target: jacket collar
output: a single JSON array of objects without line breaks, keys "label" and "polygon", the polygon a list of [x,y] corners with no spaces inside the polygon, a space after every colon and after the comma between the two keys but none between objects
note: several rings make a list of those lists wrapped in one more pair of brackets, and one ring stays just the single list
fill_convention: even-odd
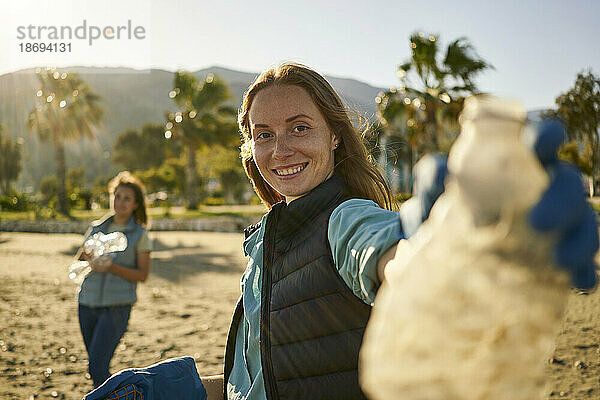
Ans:
[{"label": "jacket collar", "polygon": [[292,201],[288,204],[281,202],[274,205],[272,209],[279,208],[279,221],[277,225],[277,237],[285,237],[293,234],[308,222],[315,218],[318,214],[340,200],[345,194],[345,183],[342,177],[334,173],[330,178],[321,183],[306,195]]},{"label": "jacket collar", "polygon": [[[99,220],[94,223],[94,226],[98,227],[99,230],[103,231],[107,229],[110,224],[114,221],[114,214],[109,214],[111,215],[106,216]],[[128,221],[124,229],[125,232],[132,232],[136,230],[137,226],[134,215],[132,215]]]}]

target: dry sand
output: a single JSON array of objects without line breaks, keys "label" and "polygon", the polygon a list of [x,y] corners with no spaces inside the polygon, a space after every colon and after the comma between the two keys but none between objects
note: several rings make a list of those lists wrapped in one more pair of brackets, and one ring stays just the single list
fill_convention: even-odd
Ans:
[{"label": "dry sand", "polygon": [[[0,399],[81,399],[92,387],[87,372],[87,355],[79,332],[75,286],[68,280],[66,271],[82,239],[81,235],[12,233],[0,233]],[[129,328],[116,352],[111,365],[112,373],[124,368],[145,366],[167,358],[185,355],[194,356],[199,374],[216,374],[221,372],[227,331],[234,304],[239,294],[239,279],[246,265],[241,250],[242,234],[190,232],[153,232],[154,246],[151,277],[138,288],[138,302],[133,310]],[[600,399],[600,291],[586,296],[572,294],[562,332],[557,339],[554,357],[546,367],[550,385],[548,399]]]}]

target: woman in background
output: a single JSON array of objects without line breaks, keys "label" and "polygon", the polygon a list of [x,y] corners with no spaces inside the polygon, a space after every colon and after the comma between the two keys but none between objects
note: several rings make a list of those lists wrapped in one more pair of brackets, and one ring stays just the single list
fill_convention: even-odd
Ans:
[{"label": "woman in background", "polygon": [[[107,263],[91,262],[92,270],[81,284],[79,295],[79,319],[81,331],[89,358],[88,368],[94,387],[98,387],[110,376],[109,369],[110,362],[117,346],[126,331],[132,306],[136,301],[136,282],[143,282],[147,279],[150,269],[150,260],[151,244],[145,227],[148,222],[144,197],[144,188],[141,182],[128,172],[124,170],[109,182],[108,189],[111,200],[112,212],[102,219],[93,222],[85,237],[86,238],[100,232],[106,234],[119,231],[124,233],[127,239],[127,247]],[[90,261],[90,255],[85,253],[82,247],[77,255],[80,260]]]}]

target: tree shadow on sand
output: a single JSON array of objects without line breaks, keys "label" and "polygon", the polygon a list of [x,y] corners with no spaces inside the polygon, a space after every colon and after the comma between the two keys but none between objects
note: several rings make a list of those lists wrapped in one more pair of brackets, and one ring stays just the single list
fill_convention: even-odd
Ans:
[{"label": "tree shadow on sand", "polygon": [[[241,274],[244,269],[244,264],[240,262],[239,258],[225,254],[211,251],[208,247],[199,245],[190,246],[186,246],[180,243],[174,246],[166,244],[160,240],[155,238],[153,244],[151,274],[172,282],[178,282],[192,276],[206,272],[235,273]],[[61,254],[74,257],[80,246],[73,246],[69,249],[61,252]]]},{"label": "tree shadow on sand", "polygon": [[205,272],[236,273],[242,274],[244,266],[238,257],[231,256],[223,253],[213,252],[205,246],[196,245],[194,246],[186,246],[179,244],[176,246],[168,246],[159,240],[154,239],[154,249],[152,253],[152,274],[173,282],[177,282],[188,277]]},{"label": "tree shadow on sand", "polygon": [[11,241],[11,239],[4,236],[4,238],[0,232],[0,244],[3,244]]}]

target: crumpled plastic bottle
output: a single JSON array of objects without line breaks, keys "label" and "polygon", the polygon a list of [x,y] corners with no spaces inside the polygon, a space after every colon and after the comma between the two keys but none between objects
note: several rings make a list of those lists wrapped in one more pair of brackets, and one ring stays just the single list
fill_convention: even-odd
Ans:
[{"label": "crumpled plastic bottle", "polygon": [[429,218],[410,239],[401,241],[393,261],[386,269],[386,279],[377,295],[360,354],[360,378],[364,391],[371,399],[440,400],[527,400],[542,399],[545,392],[544,366],[553,348],[555,338],[561,328],[569,287],[568,275],[552,265],[551,253],[556,237],[535,232],[528,226],[527,215],[548,185],[548,177],[534,154],[521,141],[527,115],[520,105],[486,96],[467,99],[461,118],[461,134],[450,152],[448,160],[449,175],[445,191],[432,208]]},{"label": "crumpled plastic bottle", "polygon": [[117,252],[126,250],[127,244],[127,240],[125,235],[121,232],[114,232],[107,234],[98,232],[86,240],[83,246],[84,252],[91,255],[91,261],[78,261],[70,265],[69,270],[69,278],[76,283],[81,283],[88,273],[92,270],[91,263],[95,263],[101,267],[109,266]]}]

